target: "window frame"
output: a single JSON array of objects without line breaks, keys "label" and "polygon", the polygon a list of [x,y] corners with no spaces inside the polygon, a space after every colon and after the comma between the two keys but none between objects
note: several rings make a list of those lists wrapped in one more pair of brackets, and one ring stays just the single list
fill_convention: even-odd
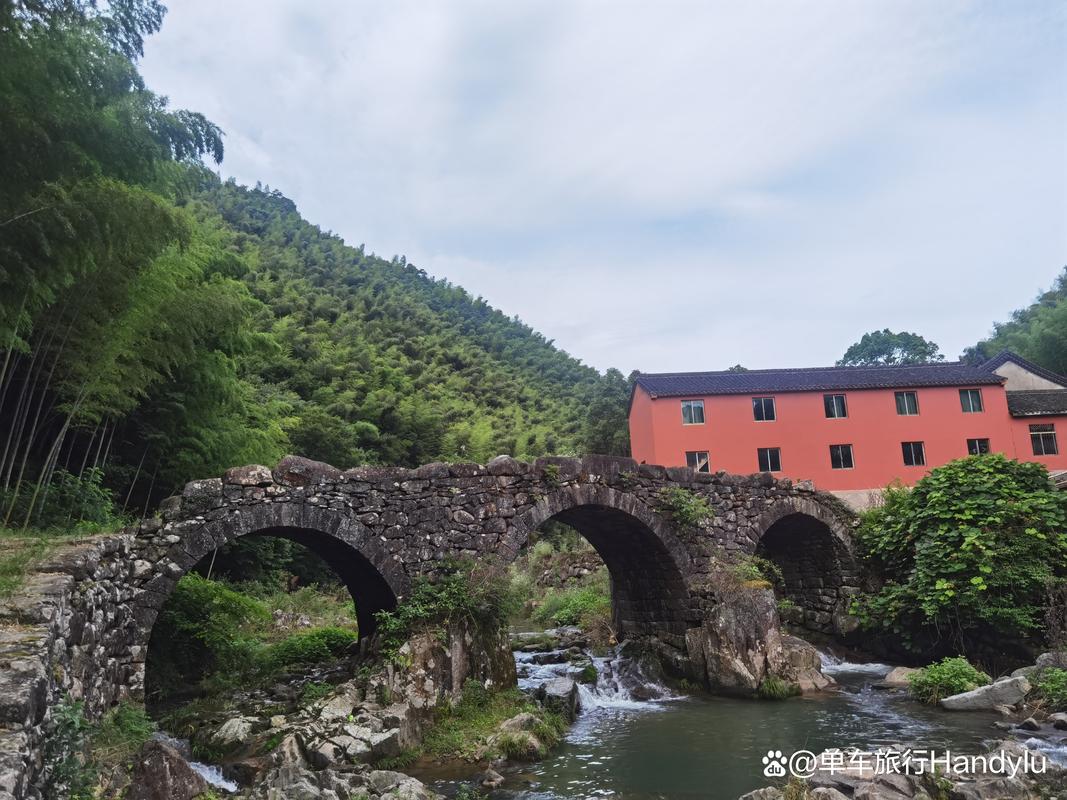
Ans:
[{"label": "window frame", "polygon": [[[686,461],[686,466],[694,471],[704,473],[710,473],[710,451],[685,451]],[[700,457],[703,456],[705,460],[702,469],[700,463]],[[692,460],[695,464],[691,462],[690,456],[695,456]]]},{"label": "window frame", "polygon": [[[966,444],[967,452],[968,456],[987,454],[991,452],[991,448],[990,439],[987,437],[975,437],[971,438],[966,438]],[[980,443],[985,442],[985,449],[982,451]],[[971,443],[975,443],[975,447],[972,451]]]},{"label": "window frame", "polygon": [[[823,395],[825,419],[844,419],[848,418],[848,411],[846,393],[828,393]],[[839,416],[836,412],[837,408],[836,399],[840,398],[842,412]],[[828,413],[831,409],[831,402],[833,406],[833,414]]]},{"label": "window frame", "polygon": [[[758,471],[770,473],[782,471],[781,460],[781,447],[764,447],[762,448],[757,448],[757,463]],[[766,454],[767,462],[767,469],[764,468],[764,454]],[[778,463],[776,468],[774,462]]]},{"label": "window frame", "polygon": [[[698,399],[681,399],[680,406],[683,426],[698,425],[702,425],[706,423],[706,415],[704,398]],[[690,410],[690,418],[693,418],[693,409],[700,408],[700,421],[686,421],[686,411],[687,405]]]},{"label": "window frame", "polygon": [[[980,388],[968,388],[959,390],[962,413],[984,413],[984,401]],[[977,397],[977,408],[974,407],[974,398]],[[966,396],[967,401],[963,400]]]},{"label": "window frame", "polygon": [[[1041,457],[1059,455],[1059,451],[1057,434],[1054,423],[1035,423],[1029,425],[1029,430],[1033,455]],[[1051,442],[1051,449],[1049,449],[1048,442]],[[1039,441],[1040,443],[1040,453],[1039,450]]]},{"label": "window frame", "polygon": [[[776,421],[776,402],[774,396],[752,396],[753,415],[754,421],[761,422]],[[766,416],[768,400],[770,404],[770,417]]]},{"label": "window frame", "polygon": [[[907,441],[901,443],[904,467],[922,467],[926,466],[925,451],[925,446],[923,441]],[[911,460],[909,463],[909,454]]]},{"label": "window frame", "polygon": [[[894,393],[897,416],[918,416],[920,412],[917,390],[896,390]],[[914,411],[908,410],[908,405],[907,400],[909,396],[914,399]],[[904,411],[901,411],[901,400],[904,400]]]},{"label": "window frame", "polygon": [[[855,464],[854,449],[852,443],[846,444],[835,444],[829,445],[831,465],[831,469],[840,470],[855,469]],[[837,451],[839,465],[834,464],[835,448]],[[848,456],[848,466],[845,465],[843,455],[847,452]]]}]

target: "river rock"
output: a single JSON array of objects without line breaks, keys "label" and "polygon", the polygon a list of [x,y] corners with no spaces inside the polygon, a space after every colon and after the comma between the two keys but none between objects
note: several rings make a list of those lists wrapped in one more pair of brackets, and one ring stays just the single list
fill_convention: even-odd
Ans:
[{"label": "river rock", "polygon": [[798,686],[802,692],[820,691],[836,683],[830,677],[823,674],[821,670],[821,658],[816,648],[807,641],[791,635],[782,635],[782,644],[781,661],[776,671],[777,676]]},{"label": "river rock", "polygon": [[1013,678],[1003,678],[991,684],[966,692],[944,698],[940,702],[942,707],[949,710],[971,711],[978,710],[990,710],[999,705],[1014,705],[1023,700],[1031,688],[1029,682],[1025,677],[1020,676]]},{"label": "river rock", "polygon": [[918,672],[918,669],[899,666],[893,668],[879,681],[873,685],[874,688],[885,689],[907,689],[910,685],[909,677]]},{"label": "river rock", "polygon": [[523,712],[499,724],[496,733],[489,737],[486,743],[487,751],[491,751],[499,745],[505,736],[509,742],[509,756],[520,759],[533,761],[542,758],[545,752],[545,746],[533,731],[541,723],[535,715],[528,712]]},{"label": "river rock", "polygon": [[813,689],[822,688],[832,683],[821,674],[818,655],[813,647],[802,640],[782,635],[774,595],[770,590],[750,589],[741,597],[728,597],[709,614],[699,628],[692,628],[686,631],[686,647],[689,657],[689,667],[712,691],[727,694],[751,696],[766,677],[772,676]]},{"label": "river rock", "polygon": [[1032,732],[1041,730],[1041,725],[1037,720],[1032,717],[1028,717],[1017,725],[1019,729]]},{"label": "river rock", "polygon": [[848,800],[848,797],[833,787],[816,787],[809,792],[809,797],[813,800]]},{"label": "river rock", "polygon": [[208,791],[210,786],[189,764],[176,749],[159,740],[150,740],[143,748],[133,769],[129,791],[126,795],[126,800],[191,800]]},{"label": "river rock", "polygon": [[479,777],[479,784],[484,788],[492,790],[498,788],[504,781],[504,777],[499,773],[490,767],[483,773]]},{"label": "river rock", "polygon": [[783,800],[784,794],[781,788],[768,786],[757,789],[743,795],[737,800]]},{"label": "river rock", "polygon": [[254,724],[259,721],[251,717],[236,717],[228,720],[213,734],[212,739],[215,744],[228,749],[232,749],[247,742],[251,736]]},{"label": "river rock", "polygon": [[1059,730],[1067,730],[1067,713],[1061,712],[1057,712],[1049,715],[1048,719],[1055,728]]},{"label": "river rock", "polygon": [[534,694],[547,710],[559,713],[571,723],[577,718],[581,705],[578,684],[573,680],[565,677],[557,677],[541,685]]},{"label": "river rock", "polygon": [[1042,653],[1036,660],[1036,667],[1040,669],[1045,668],[1052,668],[1067,669],[1067,651],[1060,651]]}]

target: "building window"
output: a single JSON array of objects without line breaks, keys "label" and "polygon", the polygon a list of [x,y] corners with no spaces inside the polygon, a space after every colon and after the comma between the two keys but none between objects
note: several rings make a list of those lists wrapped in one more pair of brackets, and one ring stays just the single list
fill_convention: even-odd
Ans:
[{"label": "building window", "polygon": [[1042,456],[1047,455],[1054,455],[1058,454],[1058,445],[1054,425],[1050,424],[1032,424],[1029,426],[1033,452],[1034,455]]},{"label": "building window", "polygon": [[973,413],[982,412],[983,408],[981,390],[977,389],[962,389],[959,391],[962,409],[963,413]]},{"label": "building window", "polygon": [[824,396],[824,402],[825,416],[828,418],[847,418],[847,412],[845,394],[828,394]]},{"label": "building window", "polygon": [[840,444],[838,445],[830,445],[830,449],[831,465],[833,469],[852,469],[854,466],[852,444]]},{"label": "building window", "polygon": [[917,393],[913,391],[899,391],[895,393],[896,408],[898,415],[917,415],[919,412],[918,408]]},{"label": "building window", "polygon": [[924,446],[923,442],[903,442],[902,446],[904,466],[925,466],[925,459]]},{"label": "building window", "polygon": [[972,438],[967,440],[967,449],[968,455],[973,455],[988,454],[990,450],[989,438]]},{"label": "building window", "polygon": [[686,461],[688,467],[698,472],[702,472],[706,473],[710,472],[710,459],[708,451],[686,451]]},{"label": "building window", "polygon": [[780,448],[758,448],[757,452],[759,468],[759,472],[776,472],[781,471],[781,463]]},{"label": "building window", "polygon": [[774,421],[776,417],[775,401],[773,397],[756,397],[752,398],[754,418],[757,421]]},{"label": "building window", "polygon": [[702,424],[705,422],[704,405],[704,400],[681,400],[682,419],[683,425]]}]

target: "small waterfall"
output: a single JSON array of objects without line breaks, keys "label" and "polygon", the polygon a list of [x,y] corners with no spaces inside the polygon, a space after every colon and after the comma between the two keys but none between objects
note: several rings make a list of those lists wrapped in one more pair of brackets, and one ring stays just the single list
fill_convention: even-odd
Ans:
[{"label": "small waterfall", "polygon": [[226,779],[218,766],[206,764],[192,760],[190,746],[188,741],[174,737],[162,731],[157,731],[153,734],[153,738],[174,748],[186,759],[190,767],[206,781],[211,786],[229,793],[236,793],[240,787],[236,782]]},{"label": "small waterfall", "polygon": [[1042,753],[1052,762],[1062,767],[1067,766],[1067,743],[1063,740],[1053,741],[1036,737],[1032,737],[1022,742],[1023,746],[1029,749],[1038,751]]},{"label": "small waterfall", "polygon": [[[595,685],[578,680],[582,668],[564,660],[563,650],[540,653],[515,652],[519,688],[531,692],[547,681],[561,676],[577,680],[582,711],[587,712],[596,709],[624,709],[641,710],[648,709],[660,702],[679,698],[670,689],[648,674],[639,662],[621,655],[622,646],[618,646],[612,655],[605,657],[588,656],[598,674]],[[548,661],[553,663],[536,663],[540,661]]]},{"label": "small waterfall", "polygon": [[882,678],[893,668],[889,665],[877,662],[862,663],[845,661],[834,654],[823,650],[818,650],[820,658],[822,672],[827,675],[834,676],[842,674],[850,674],[865,675]]}]

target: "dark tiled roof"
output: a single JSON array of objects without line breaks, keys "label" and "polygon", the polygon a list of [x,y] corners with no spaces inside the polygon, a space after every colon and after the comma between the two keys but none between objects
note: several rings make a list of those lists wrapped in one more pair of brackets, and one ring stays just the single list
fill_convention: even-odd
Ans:
[{"label": "dark tiled roof", "polygon": [[1008,408],[1011,415],[1016,417],[1038,415],[1048,415],[1067,414],[1067,389],[1060,390],[1035,390],[1006,392]]},{"label": "dark tiled roof", "polygon": [[977,366],[956,362],[932,364],[889,366],[835,367],[707,372],[656,374],[639,374],[636,379],[638,384],[653,396],[664,397],[809,391],[820,391],[951,386],[998,385],[1004,380],[983,365]]},{"label": "dark tiled roof", "polygon": [[1067,378],[1037,365],[1008,350],[1003,350],[996,356],[982,364],[981,368],[991,372],[1007,362],[1011,362],[1036,375],[1057,384],[1067,387]]}]

